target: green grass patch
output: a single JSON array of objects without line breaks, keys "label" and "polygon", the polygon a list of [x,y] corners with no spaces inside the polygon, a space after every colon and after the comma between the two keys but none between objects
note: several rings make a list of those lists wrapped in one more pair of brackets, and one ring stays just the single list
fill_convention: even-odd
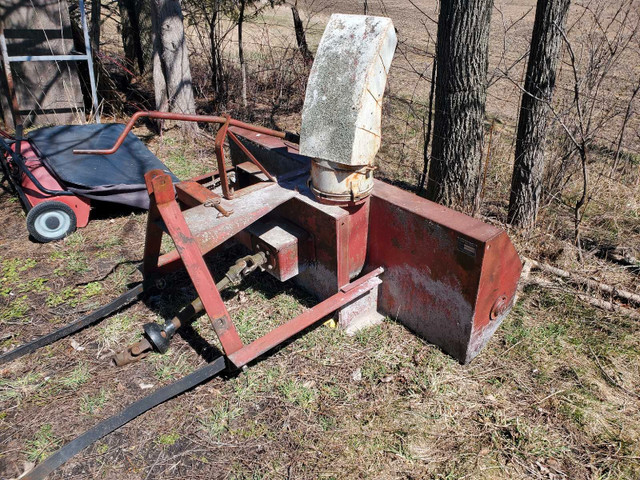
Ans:
[{"label": "green grass patch", "polygon": [[318,394],[318,390],[314,387],[307,383],[301,383],[295,379],[289,379],[278,386],[278,390],[283,397],[289,402],[295,404],[304,409],[309,409],[315,404]]},{"label": "green grass patch", "polygon": [[74,250],[69,252],[52,255],[52,259],[57,260],[61,265],[53,271],[57,276],[74,275],[84,273],[90,270],[87,255],[81,251]]},{"label": "green grass patch", "polygon": [[61,445],[61,441],[53,434],[53,428],[51,424],[44,424],[32,439],[27,441],[25,445],[25,452],[29,461],[34,462],[38,462],[48,457],[52,453]]},{"label": "green grass patch", "polygon": [[74,287],[66,287],[58,292],[53,292],[49,294],[46,301],[46,305],[49,307],[55,307],[59,306],[63,304],[67,304],[73,307],[77,306],[80,301],[79,289]]},{"label": "green grass patch", "polygon": [[99,330],[98,338],[102,347],[107,348],[112,348],[120,344],[124,341],[132,343],[138,340],[141,335],[141,328],[136,329],[135,324],[139,322],[134,315],[129,313],[120,313],[105,320]]},{"label": "green grass patch", "polygon": [[176,358],[171,350],[164,354],[152,354],[146,359],[153,365],[156,378],[161,381],[166,381],[181,377],[192,372],[194,368],[187,362],[183,356]]},{"label": "green grass patch", "polygon": [[2,262],[2,275],[0,278],[0,296],[8,296],[14,288],[21,283],[20,281],[23,273],[37,265],[36,259],[9,259]]},{"label": "green grass patch", "polygon": [[200,419],[200,423],[202,430],[206,432],[211,438],[218,438],[221,434],[230,429],[230,422],[236,418],[240,417],[243,413],[242,409],[237,407],[231,406],[228,401],[215,405],[209,413]]},{"label": "green grass patch", "polygon": [[33,372],[30,372],[25,375],[16,379],[0,379],[0,401],[6,401],[14,399],[19,399],[30,395],[36,392],[43,384],[41,375]]},{"label": "green grass patch", "polygon": [[7,307],[4,308],[0,313],[0,323],[20,321],[24,323],[28,322],[30,320],[24,317],[30,308],[28,302],[28,295],[25,295],[12,299]]},{"label": "green grass patch", "polygon": [[82,396],[80,403],[80,410],[83,414],[92,415],[100,411],[108,401],[108,395],[107,391],[102,387],[99,392],[94,395],[90,395],[86,394]]},{"label": "green grass patch", "polygon": [[176,432],[172,432],[165,434],[161,434],[156,441],[157,445],[169,446],[173,445],[180,439],[180,435]]},{"label": "green grass patch", "polygon": [[85,383],[89,380],[91,376],[88,365],[84,363],[80,363],[70,374],[64,377],[59,380],[59,384],[66,388],[74,390]]}]

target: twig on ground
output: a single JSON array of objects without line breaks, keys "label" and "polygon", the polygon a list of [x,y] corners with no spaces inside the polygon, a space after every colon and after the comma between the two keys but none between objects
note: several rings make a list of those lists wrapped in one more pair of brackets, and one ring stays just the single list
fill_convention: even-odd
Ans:
[{"label": "twig on ground", "polygon": [[550,398],[566,391],[567,390],[559,390],[554,392],[553,392],[535,403],[538,405]]},{"label": "twig on ground", "polygon": [[[622,307],[611,302],[580,294],[575,294],[579,299],[593,306],[609,311],[625,315],[636,320],[640,320],[640,313],[633,309]],[[539,286],[545,288],[560,290],[561,286],[553,282],[546,280],[532,277],[524,283]]]},{"label": "twig on ground", "polygon": [[522,271],[527,267],[527,263],[531,265],[530,269],[537,269],[557,276],[567,280],[574,285],[584,286],[610,295],[615,298],[621,299],[633,304],[640,305],[640,295],[635,293],[631,292],[603,283],[583,277],[574,273],[563,270],[553,266],[530,259],[525,259],[525,266]]},{"label": "twig on ground", "polygon": [[588,345],[589,350],[593,357],[599,369],[609,383],[623,391],[629,395],[640,399],[640,394],[631,391],[627,389],[621,385],[607,373],[600,362],[598,357],[591,347],[592,346]]}]

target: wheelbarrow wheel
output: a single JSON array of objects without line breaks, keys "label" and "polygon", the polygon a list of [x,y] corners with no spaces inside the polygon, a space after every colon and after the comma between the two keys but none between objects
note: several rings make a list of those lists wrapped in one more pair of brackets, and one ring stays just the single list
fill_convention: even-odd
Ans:
[{"label": "wheelbarrow wheel", "polygon": [[71,207],[64,203],[56,201],[48,201],[36,205],[27,213],[27,227],[28,231],[35,240],[44,243],[61,239],[73,233],[76,229],[77,223],[76,216]]}]

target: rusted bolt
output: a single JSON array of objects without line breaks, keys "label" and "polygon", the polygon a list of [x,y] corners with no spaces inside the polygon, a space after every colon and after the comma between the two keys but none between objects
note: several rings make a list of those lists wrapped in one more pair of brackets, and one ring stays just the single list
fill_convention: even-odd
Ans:
[{"label": "rusted bolt", "polygon": [[490,316],[490,320],[494,320],[499,317],[503,315],[507,310],[510,302],[507,301],[507,295],[503,295],[498,297],[494,303],[491,310]]},{"label": "rusted bolt", "polygon": [[205,207],[214,207],[221,204],[220,198],[211,198],[207,200],[206,200],[203,205]]}]

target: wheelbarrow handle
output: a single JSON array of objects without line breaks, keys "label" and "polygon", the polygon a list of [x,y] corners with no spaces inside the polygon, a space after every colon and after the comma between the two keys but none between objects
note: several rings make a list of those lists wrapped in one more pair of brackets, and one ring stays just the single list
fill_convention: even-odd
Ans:
[{"label": "wheelbarrow handle", "polygon": [[296,143],[299,143],[299,135],[290,132],[278,131],[271,129],[242,122],[241,121],[220,116],[185,114],[170,112],[148,111],[140,111],[133,115],[112,147],[108,149],[77,149],[73,150],[73,154],[83,154],[106,155],[115,153],[123,143],[126,137],[138,120],[143,117],[157,119],[196,122],[225,124],[228,120],[230,126],[234,126]]}]

